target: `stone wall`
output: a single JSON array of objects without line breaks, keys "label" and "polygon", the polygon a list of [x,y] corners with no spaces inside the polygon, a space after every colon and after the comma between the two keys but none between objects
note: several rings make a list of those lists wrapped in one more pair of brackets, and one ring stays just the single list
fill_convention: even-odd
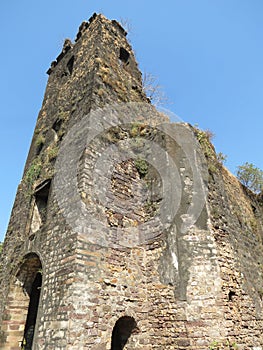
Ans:
[{"label": "stone wall", "polygon": [[[151,106],[143,91],[140,72],[124,31],[116,21],[110,21],[101,15],[95,15],[81,25],[75,43],[67,39],[61,53],[48,71],[49,78],[22,180],[17,193],[1,257],[0,284],[0,349],[19,349],[22,341],[25,349],[91,349],[95,350],[144,349],[259,349],[263,346],[262,329],[263,264],[262,243],[262,198],[248,191],[217,161],[215,153],[205,134],[187,124],[173,123]],[[29,344],[27,326],[34,282],[40,273],[42,279],[37,318],[35,322],[33,344]]]}]

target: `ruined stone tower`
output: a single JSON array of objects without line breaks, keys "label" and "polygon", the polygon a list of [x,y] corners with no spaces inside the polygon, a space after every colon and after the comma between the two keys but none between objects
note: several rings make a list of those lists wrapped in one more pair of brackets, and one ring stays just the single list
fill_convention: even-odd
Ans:
[{"label": "ruined stone tower", "polygon": [[205,133],[183,123],[172,123],[152,106],[143,91],[140,72],[123,28],[116,22],[95,14],[81,25],[74,44],[66,39],[61,53],[48,70],[49,78],[42,107],[39,114],[23,177],[18,189],[0,261],[0,350],[31,349],[89,349],[94,350],[171,349],[263,349],[262,300],[263,296],[262,195],[255,195],[241,185],[217,160],[214,150]]}]

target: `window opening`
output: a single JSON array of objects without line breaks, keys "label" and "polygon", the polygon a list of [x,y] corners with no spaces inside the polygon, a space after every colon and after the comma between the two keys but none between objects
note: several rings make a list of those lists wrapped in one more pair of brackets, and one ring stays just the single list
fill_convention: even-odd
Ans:
[{"label": "window opening", "polygon": [[230,290],[228,294],[228,299],[229,301],[233,301],[233,300],[236,295],[236,293],[235,292]]},{"label": "window opening", "polygon": [[52,128],[56,133],[60,130],[62,123],[62,119],[58,118],[59,119],[55,119],[57,120],[53,123]]},{"label": "window opening", "polygon": [[74,61],[74,56],[72,56],[69,61],[68,60],[67,67],[68,71],[70,74],[71,75],[73,71]]},{"label": "window opening", "polygon": [[128,51],[122,47],[120,49],[119,58],[121,61],[127,65],[129,64],[129,59],[130,55]]},{"label": "window opening", "polygon": [[44,137],[43,139],[39,139],[39,141],[36,148],[36,155],[39,155],[42,150],[44,146]]},{"label": "window opening", "polygon": [[35,201],[33,211],[33,215],[31,225],[31,229],[32,233],[34,233],[46,222],[47,208],[50,189],[51,181],[50,179],[44,182],[37,187],[34,195],[35,199]]}]

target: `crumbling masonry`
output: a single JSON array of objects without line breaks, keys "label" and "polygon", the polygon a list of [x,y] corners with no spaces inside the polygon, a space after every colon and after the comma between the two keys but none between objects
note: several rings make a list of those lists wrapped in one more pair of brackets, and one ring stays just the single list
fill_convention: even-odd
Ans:
[{"label": "crumbling masonry", "polygon": [[170,123],[164,115],[153,108],[144,93],[140,73],[124,29],[116,22],[95,14],[81,25],[74,44],[67,39],[61,52],[48,71],[49,78],[42,107],[39,114],[23,177],[18,189],[0,261],[0,350],[37,349],[89,349],[93,350],[170,349],[250,349],[259,350],[263,348],[263,295],[262,194],[255,195],[241,185],[217,160],[214,150],[205,133],[183,123]]}]

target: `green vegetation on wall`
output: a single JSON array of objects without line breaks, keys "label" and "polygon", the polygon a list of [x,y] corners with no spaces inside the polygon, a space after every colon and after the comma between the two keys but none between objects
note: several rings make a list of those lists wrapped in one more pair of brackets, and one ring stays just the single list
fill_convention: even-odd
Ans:
[{"label": "green vegetation on wall", "polygon": [[29,187],[32,188],[33,185],[35,181],[39,176],[41,172],[42,168],[42,166],[41,162],[39,158],[35,158],[28,169],[25,175],[25,179]]}]

